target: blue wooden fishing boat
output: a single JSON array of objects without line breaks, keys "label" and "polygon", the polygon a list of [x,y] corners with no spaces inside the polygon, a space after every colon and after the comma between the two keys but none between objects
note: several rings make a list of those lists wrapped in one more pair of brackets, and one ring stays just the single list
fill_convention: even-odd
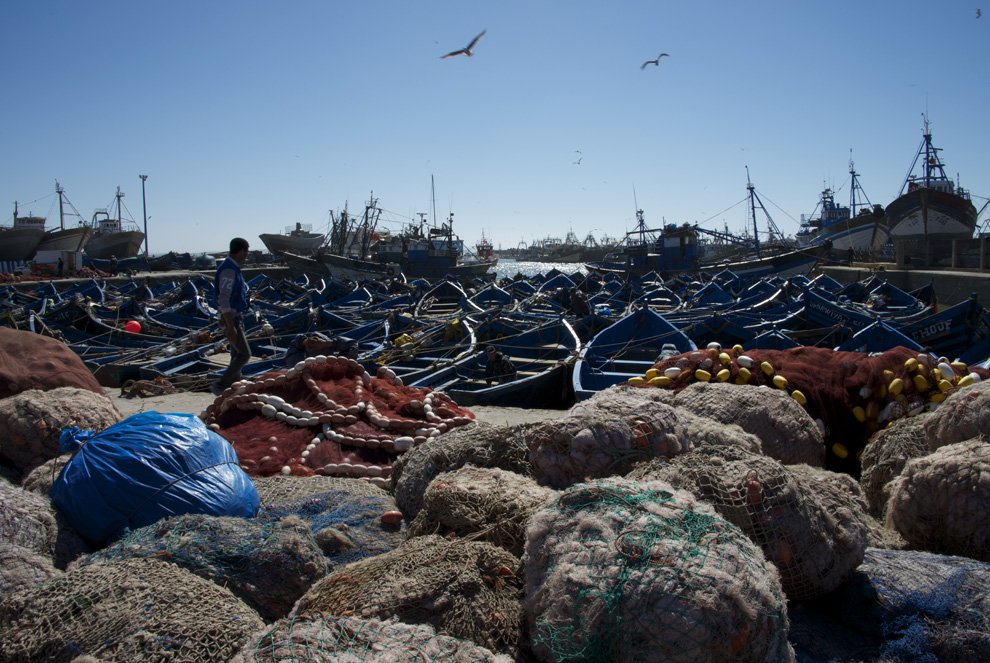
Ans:
[{"label": "blue wooden fishing boat", "polygon": [[[537,408],[565,407],[573,402],[570,378],[570,372],[580,347],[580,342],[570,323],[560,318],[519,333],[512,323],[501,327],[506,333],[501,336],[492,322],[483,336],[493,340],[492,344],[512,361],[517,371],[517,379],[507,382],[485,381],[486,355],[484,349],[480,349],[448,367],[432,373],[411,384],[417,387],[426,387],[447,393],[458,404],[470,406],[495,406]],[[481,324],[477,333],[483,332]]]},{"label": "blue wooden fishing boat", "polygon": [[476,350],[476,340],[472,322],[467,318],[455,319],[437,322],[419,321],[419,328],[407,328],[400,333],[396,333],[377,350],[360,355],[357,359],[371,375],[375,375],[380,367],[387,367],[408,384],[453,364]]},{"label": "blue wooden fishing boat", "polygon": [[629,313],[610,326],[600,332],[582,349],[573,373],[573,386],[575,398],[580,401],[601,390],[635,376],[641,376],[655,364],[665,345],[672,345],[678,353],[696,350],[697,346],[687,335],[659,314],[644,306]]},{"label": "blue wooden fishing boat", "polygon": [[920,352],[924,350],[923,346],[886,321],[878,320],[855,333],[847,340],[834,348],[837,351],[850,351],[870,354],[875,353],[881,353],[892,348],[900,346]]}]

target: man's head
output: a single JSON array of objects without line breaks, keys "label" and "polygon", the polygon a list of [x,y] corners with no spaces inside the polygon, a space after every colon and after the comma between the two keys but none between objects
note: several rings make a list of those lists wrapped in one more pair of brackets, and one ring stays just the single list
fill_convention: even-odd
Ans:
[{"label": "man's head", "polygon": [[229,250],[229,256],[239,264],[242,264],[246,259],[249,248],[249,244],[247,240],[239,237],[235,237],[230,241]]},{"label": "man's head", "polygon": [[496,353],[496,349],[494,346],[490,345],[486,347],[486,353],[490,356],[494,356]]}]

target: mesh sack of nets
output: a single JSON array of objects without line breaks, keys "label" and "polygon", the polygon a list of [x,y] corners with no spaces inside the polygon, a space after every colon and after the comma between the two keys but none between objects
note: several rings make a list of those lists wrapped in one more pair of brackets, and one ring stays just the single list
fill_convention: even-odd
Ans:
[{"label": "mesh sack of nets", "polygon": [[[557,421],[543,422],[528,430],[526,436],[534,476],[539,483],[558,489],[591,479],[625,474],[638,462],[657,457],[671,457],[688,450],[689,444],[687,423],[672,406],[657,402],[651,402],[633,412],[612,411],[605,399],[599,399],[596,407],[580,406]],[[621,401],[620,392],[614,392],[616,400]]]},{"label": "mesh sack of nets", "polygon": [[[947,395],[975,380],[970,374],[985,378],[990,377],[990,371],[934,359],[929,355],[898,347],[877,355],[854,352],[835,352],[828,348],[802,347],[785,350],[744,350],[737,346],[726,350],[715,348],[669,357],[655,365],[656,379],[642,383],[646,389],[653,384],[678,391],[693,382],[705,381],[743,386],[749,385],[766,386],[792,396],[823,429],[828,453],[826,460],[829,469],[858,473],[857,457],[872,433],[893,420],[912,412],[937,408]],[[821,464],[802,459],[796,461],[816,465]]]},{"label": "mesh sack of nets", "polygon": [[88,654],[109,662],[160,661],[199,663],[203,661],[226,661],[239,651],[250,635],[264,626],[258,615],[228,590],[170,563],[153,559],[131,559],[84,566],[11,596],[0,605],[0,661],[70,661],[76,656]]},{"label": "mesh sack of nets", "polygon": [[23,547],[50,560],[57,568],[63,569],[73,560],[90,549],[86,543],[55,509],[47,497],[28,491],[4,481],[0,481],[0,541]]},{"label": "mesh sack of nets", "polygon": [[28,471],[60,454],[59,438],[63,429],[78,426],[85,429],[100,431],[118,422],[122,418],[112,401],[103,394],[75,387],[60,387],[45,391],[34,389],[0,400],[0,462],[6,462],[23,471]]},{"label": "mesh sack of nets", "polygon": [[794,658],[787,641],[788,621],[785,601],[776,569],[765,560],[760,550],[738,529],[694,497],[663,482],[641,482],[624,479],[603,479],[570,487],[532,517],[528,529],[524,565],[526,597],[523,603],[533,652],[540,660],[637,661],[788,661]]},{"label": "mesh sack of nets", "polygon": [[728,447],[695,450],[672,459],[666,463],[655,461],[637,466],[626,478],[637,480],[660,480],[692,493],[699,499],[712,506],[725,519],[740,528],[779,570],[781,584],[789,600],[802,600],[822,595],[838,586],[861,561],[867,538],[867,527],[861,508],[851,499],[844,499],[833,491],[827,493],[832,502],[828,504],[788,466],[768,457]]},{"label": "mesh sack of nets", "polygon": [[489,542],[505,549],[517,556],[522,556],[525,540],[525,531],[528,520],[533,513],[556,495],[556,491],[539,485],[531,478],[496,468],[478,468],[466,466],[454,471],[438,475],[429,485],[424,496],[423,507],[409,526],[409,536],[420,536],[430,534],[451,535]]},{"label": "mesh sack of nets", "polygon": [[59,387],[78,387],[103,395],[105,391],[77,354],[61,341],[34,333],[0,326],[0,400],[29,389],[49,390]]},{"label": "mesh sack of nets", "polygon": [[982,434],[987,435],[990,431],[990,380],[976,383],[951,394],[931,416],[926,419],[924,427],[924,434],[930,450],[935,451],[939,447],[967,440]]},{"label": "mesh sack of nets", "polygon": [[37,552],[28,548],[0,540],[0,602],[13,593],[33,586],[61,573],[53,565],[50,555]]},{"label": "mesh sack of nets", "polygon": [[800,462],[823,467],[825,459],[825,446],[821,431],[806,411],[784,392],[767,388],[743,387],[721,383],[700,383],[691,384],[679,392],[675,401],[676,407],[724,424],[735,424],[759,439],[764,454],[786,464]]},{"label": "mesh sack of nets", "polygon": [[930,455],[909,461],[900,475],[892,482],[887,510],[887,525],[896,529],[908,542],[912,548],[990,561],[990,445],[980,437],[967,441],[941,447]]},{"label": "mesh sack of nets", "polygon": [[410,662],[417,661],[455,661],[459,663],[512,663],[513,658],[503,654],[497,654],[472,642],[437,633],[429,624],[407,624],[394,619],[364,619],[353,616],[338,616],[316,613],[301,619],[284,619],[255,634],[231,663],[279,663],[296,661],[310,663]]},{"label": "mesh sack of nets", "polygon": [[[352,482],[332,489],[270,501],[259,510],[257,518],[262,522],[276,521],[287,518],[298,519],[309,529],[316,543],[330,562],[335,566],[391,551],[406,539],[406,527],[392,497],[379,488],[377,494],[351,491],[352,487],[365,483],[359,480],[335,479],[340,482]],[[317,477],[305,477],[298,480],[309,481]],[[334,477],[319,477],[326,480]]]},{"label": "mesh sack of nets", "polygon": [[422,507],[424,493],[430,482],[440,473],[455,470],[465,465],[480,467],[494,467],[531,477],[532,470],[528,457],[526,433],[537,425],[532,423],[507,426],[497,426],[482,422],[476,422],[432,439],[428,442],[411,450],[399,458],[392,468],[391,487],[399,509],[410,519],[414,518]]},{"label": "mesh sack of nets", "polygon": [[755,452],[760,452],[760,440],[735,424],[728,424],[696,415],[689,410],[675,406],[676,393],[671,390],[663,389],[643,389],[624,384],[618,384],[596,393],[589,398],[574,405],[570,410],[570,414],[597,412],[612,413],[616,416],[626,416],[633,415],[661,404],[674,407],[678,410],[678,415],[687,422],[690,447],[730,445],[737,446]]},{"label": "mesh sack of nets", "polygon": [[394,460],[405,451],[451,429],[472,422],[474,414],[455,404],[445,393],[404,386],[391,370],[384,366],[372,378],[356,360],[343,357],[318,355],[306,358],[291,369],[269,373],[254,380],[244,380],[227,389],[204,413],[204,421],[233,443],[243,470],[254,476],[267,476],[280,473],[307,476],[315,474],[346,477],[364,477],[382,486],[386,485]]},{"label": "mesh sack of nets", "polygon": [[261,508],[286,502],[290,502],[319,493],[331,491],[341,491],[353,496],[387,496],[386,490],[369,482],[360,479],[315,475],[311,477],[299,477],[288,475],[275,475],[267,477],[252,477],[260,499]]},{"label": "mesh sack of nets", "polygon": [[[990,594],[985,590],[990,584],[990,565],[972,559],[917,551],[867,549],[863,563],[854,575],[825,601],[818,602],[815,616],[823,636],[816,643],[836,638],[838,628],[851,630],[867,638],[855,657],[826,659],[831,660],[875,660],[908,663],[919,661],[990,661]],[[809,652],[813,657],[806,660],[824,660],[819,649]]]},{"label": "mesh sack of nets", "polygon": [[50,496],[51,489],[65,465],[71,460],[72,454],[64,453],[49,460],[33,469],[25,475],[20,484],[23,489],[45,496]]},{"label": "mesh sack of nets", "polygon": [[317,613],[385,619],[393,617],[410,624],[429,623],[439,633],[471,641],[498,653],[514,655],[520,646],[522,581],[519,572],[519,559],[503,549],[485,542],[458,540],[452,541],[439,536],[412,537],[393,551],[343,566],[313,586],[297,603],[291,617],[304,620]]},{"label": "mesh sack of nets", "polygon": [[257,612],[268,623],[288,614],[295,602],[310,586],[330,572],[331,565],[314,541],[306,524],[296,518],[270,522],[252,519],[191,514],[172,517],[133,531],[106,548],[78,560],[73,567],[134,558],[149,558],[169,561],[199,576],[227,588]]},{"label": "mesh sack of nets", "polygon": [[900,418],[873,435],[861,454],[861,469],[860,480],[871,515],[884,519],[886,504],[889,499],[889,489],[891,481],[899,475],[909,460],[927,455],[931,451],[925,436],[924,428],[926,420],[931,414],[926,412],[915,416]]}]

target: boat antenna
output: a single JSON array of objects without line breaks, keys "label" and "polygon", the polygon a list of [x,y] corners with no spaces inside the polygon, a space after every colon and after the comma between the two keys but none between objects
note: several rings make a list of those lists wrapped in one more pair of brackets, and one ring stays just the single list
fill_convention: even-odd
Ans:
[{"label": "boat antenna", "polygon": [[434,176],[435,175],[431,174],[431,191],[433,214],[433,224],[435,228],[437,225],[436,208],[435,187]]}]

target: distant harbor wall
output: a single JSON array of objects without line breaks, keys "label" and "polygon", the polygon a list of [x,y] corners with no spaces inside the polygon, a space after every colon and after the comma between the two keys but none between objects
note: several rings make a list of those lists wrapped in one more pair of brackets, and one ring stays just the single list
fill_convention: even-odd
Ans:
[{"label": "distant harbor wall", "polygon": [[952,305],[968,299],[973,292],[977,294],[979,302],[986,307],[990,307],[990,273],[971,270],[895,269],[893,264],[875,265],[855,265],[849,266],[829,266],[821,267],[816,270],[824,273],[842,283],[850,283],[862,280],[874,275],[881,275],[892,284],[906,291],[910,291],[932,283],[934,287],[940,306]]}]

